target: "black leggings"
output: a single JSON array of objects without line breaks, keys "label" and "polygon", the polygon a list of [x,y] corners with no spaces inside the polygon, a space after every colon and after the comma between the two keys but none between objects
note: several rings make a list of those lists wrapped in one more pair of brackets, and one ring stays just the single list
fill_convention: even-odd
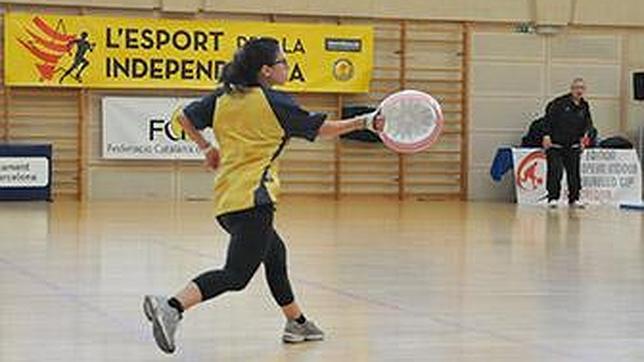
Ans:
[{"label": "black leggings", "polygon": [[272,295],[279,306],[284,306],[293,302],[294,298],[287,274],[286,257],[286,251],[284,243],[273,227],[273,215],[274,211],[272,205],[265,205],[242,211],[222,215],[217,217],[218,223],[231,235],[225,265],[223,269],[207,271],[198,276],[193,280],[200,290],[204,301],[208,300],[228,291],[242,291],[250,281],[261,263],[263,262],[267,281]]}]

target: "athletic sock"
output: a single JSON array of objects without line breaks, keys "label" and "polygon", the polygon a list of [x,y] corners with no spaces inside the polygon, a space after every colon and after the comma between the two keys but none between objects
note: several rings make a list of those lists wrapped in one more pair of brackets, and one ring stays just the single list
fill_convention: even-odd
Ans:
[{"label": "athletic sock", "polygon": [[306,321],[306,319],[304,315],[302,314],[297,318],[294,320],[299,324],[304,324]]},{"label": "athletic sock", "polygon": [[167,302],[170,306],[178,311],[180,315],[184,312],[183,306],[181,304],[179,300],[174,297],[172,297]]}]

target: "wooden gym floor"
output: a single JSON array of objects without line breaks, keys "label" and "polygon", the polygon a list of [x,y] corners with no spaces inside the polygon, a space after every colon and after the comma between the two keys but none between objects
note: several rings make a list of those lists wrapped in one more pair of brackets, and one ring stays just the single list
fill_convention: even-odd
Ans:
[{"label": "wooden gym floor", "polygon": [[188,312],[178,333],[179,353],[169,359],[158,351],[139,307],[143,293],[171,293],[199,272],[222,263],[227,237],[212,221],[209,202],[171,203],[152,202],[38,203],[0,203],[0,362],[31,361],[399,361],[644,361],[644,213],[597,207],[581,211],[555,210],[495,203],[428,202],[346,198],[339,202],[317,198],[289,197],[280,205],[277,224],[288,245],[291,276],[297,296],[307,315],[327,331],[327,341],[302,345],[283,345],[279,339],[283,321],[268,292],[261,269],[245,292],[226,295]]}]

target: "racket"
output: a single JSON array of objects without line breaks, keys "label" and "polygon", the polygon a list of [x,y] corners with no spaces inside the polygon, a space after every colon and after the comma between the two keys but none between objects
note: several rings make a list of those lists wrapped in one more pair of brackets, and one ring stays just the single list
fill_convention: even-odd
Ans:
[{"label": "racket", "polygon": [[382,101],[374,115],[381,115],[385,121],[383,131],[377,133],[385,145],[392,150],[399,153],[415,153],[423,151],[435,143],[443,128],[444,123],[442,111],[439,103],[430,95],[420,91],[412,90],[404,90],[390,95]]}]

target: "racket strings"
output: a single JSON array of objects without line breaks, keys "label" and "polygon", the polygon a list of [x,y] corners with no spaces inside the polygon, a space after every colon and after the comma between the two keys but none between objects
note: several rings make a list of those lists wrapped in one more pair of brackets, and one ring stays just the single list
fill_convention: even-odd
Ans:
[{"label": "racket strings", "polygon": [[386,123],[386,127],[385,132],[389,134],[391,138],[399,142],[407,143],[411,143],[419,141],[431,134],[436,126],[437,116],[436,112],[430,103],[422,100],[414,99],[400,99],[385,106],[383,112],[386,120],[392,120]]}]

